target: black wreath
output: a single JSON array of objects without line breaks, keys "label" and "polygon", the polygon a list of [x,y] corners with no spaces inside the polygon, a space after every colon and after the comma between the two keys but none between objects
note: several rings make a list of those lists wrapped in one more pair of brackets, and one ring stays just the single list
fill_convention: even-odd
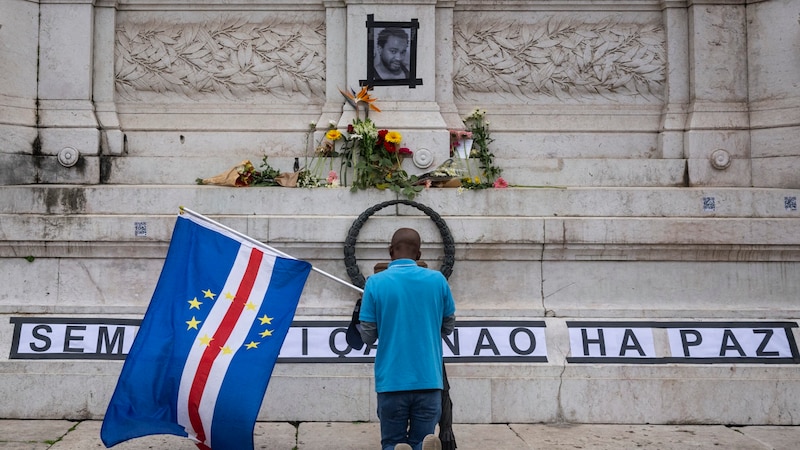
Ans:
[{"label": "black wreath", "polygon": [[363,288],[366,281],[359,268],[357,262],[355,255],[355,246],[357,238],[361,228],[368,219],[376,212],[388,206],[399,204],[405,204],[414,207],[423,212],[433,220],[440,232],[442,238],[444,250],[444,257],[439,271],[447,278],[451,275],[455,259],[455,247],[454,240],[447,225],[440,215],[428,207],[413,201],[400,199],[386,201],[376,205],[366,210],[356,219],[348,232],[344,248],[344,258],[348,275],[354,285]]}]

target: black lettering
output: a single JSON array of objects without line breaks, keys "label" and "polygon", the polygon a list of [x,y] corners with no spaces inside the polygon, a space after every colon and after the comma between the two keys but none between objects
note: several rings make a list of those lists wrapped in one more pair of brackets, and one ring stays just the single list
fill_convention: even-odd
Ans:
[{"label": "black lettering", "polygon": [[584,356],[587,356],[591,354],[589,348],[589,344],[598,344],[600,349],[600,356],[606,356],[606,352],[603,331],[603,329],[597,328],[597,339],[589,339],[587,329],[583,328],[582,327],[581,332],[583,347]]},{"label": "black lettering", "polygon": [[[627,350],[637,350],[640,356],[644,357],[646,355],[632,329],[626,329],[624,334],[623,339],[620,350],[619,356],[626,356]],[[629,340],[632,343],[628,344]]]},{"label": "black lettering", "polygon": [[[536,341],[534,333],[530,330],[526,328],[516,328],[511,331],[509,338],[509,343],[512,349],[516,354],[521,355],[528,355],[534,352],[536,347]],[[522,333],[528,336],[528,348],[524,350],[517,346],[516,336],[521,333]]]},{"label": "black lettering", "polygon": [[32,333],[33,337],[43,342],[41,346],[36,345],[36,343],[30,343],[29,345],[31,350],[37,352],[45,352],[51,348],[52,342],[49,336],[45,334],[41,333],[41,331],[45,331],[47,333],[52,333],[52,328],[48,325],[38,325],[33,328]]},{"label": "black lettering", "polygon": [[[747,355],[746,354],[738,342],[733,333],[730,329],[725,329],[723,333],[723,337],[720,351],[719,356],[727,356],[726,354],[728,350],[735,350],[739,352],[739,356],[743,357]],[[730,342],[730,344],[727,343]]]},{"label": "black lettering", "polygon": [[329,347],[331,351],[337,355],[342,358],[349,354],[352,349],[348,344],[345,349],[341,350],[336,347],[336,339],[337,335],[342,334],[346,335],[347,329],[345,328],[335,328],[331,333],[329,339]]},{"label": "black lettering", "polygon": [[478,356],[483,349],[490,349],[496,356],[500,354],[488,329],[482,327],[474,352],[473,356]]},{"label": "black lettering", "polygon": [[371,352],[371,350],[376,350],[377,348],[377,344],[375,343],[371,344],[367,344],[365,343],[364,355],[367,356],[369,356]]},{"label": "black lettering", "polygon": [[308,329],[306,328],[302,328],[301,331],[301,337],[302,335],[301,342],[302,342],[301,347],[301,354],[305,356],[309,355],[308,354]]},{"label": "black lettering", "polygon": [[756,351],[756,356],[762,356],[766,357],[773,356],[778,356],[780,355],[778,351],[764,351],[774,333],[772,329],[754,329],[753,332],[755,334],[764,334],[764,338],[758,347]]},{"label": "black lettering", "polygon": [[[681,339],[684,355],[685,357],[689,357],[690,355],[689,347],[700,345],[702,341],[702,337],[699,331],[695,330],[680,330]],[[695,339],[691,341],[687,339],[690,336],[694,336]]]},{"label": "black lettering", "polygon": [[99,354],[105,353],[110,354],[114,353],[114,347],[117,346],[116,353],[118,354],[123,354],[124,336],[125,327],[116,327],[113,337],[109,341],[109,332],[107,326],[99,326],[96,351]]},{"label": "black lettering", "polygon": [[79,347],[75,348],[71,346],[71,341],[83,341],[84,336],[78,335],[73,336],[73,331],[86,331],[86,326],[67,325],[65,334],[64,347],[63,349],[64,353],[81,353],[85,350]]},{"label": "black lettering", "polygon": [[458,329],[455,329],[452,334],[452,342],[449,336],[444,336],[443,339],[445,343],[448,347],[454,356],[460,356],[459,334]]}]

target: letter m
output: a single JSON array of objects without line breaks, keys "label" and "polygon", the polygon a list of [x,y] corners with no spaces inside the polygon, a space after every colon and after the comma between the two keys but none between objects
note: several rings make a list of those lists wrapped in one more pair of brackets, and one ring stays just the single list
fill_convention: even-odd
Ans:
[{"label": "letter m", "polygon": [[[123,354],[123,348],[125,327],[121,326],[116,327],[112,338],[109,335],[109,331],[107,326],[100,326],[98,331],[97,352],[99,354]],[[114,347],[116,347],[116,352],[114,351]]]}]

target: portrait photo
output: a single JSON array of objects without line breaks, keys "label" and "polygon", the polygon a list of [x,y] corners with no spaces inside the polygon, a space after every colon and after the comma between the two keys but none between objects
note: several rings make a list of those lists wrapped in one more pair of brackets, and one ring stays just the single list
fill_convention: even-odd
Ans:
[{"label": "portrait photo", "polygon": [[361,86],[378,86],[407,85],[411,88],[422,84],[422,80],[416,77],[417,33],[419,25],[416,18],[408,22],[376,22],[373,15],[368,15],[367,26],[368,30],[367,49],[367,78],[360,81]]},{"label": "portrait photo", "polygon": [[410,37],[407,29],[396,27],[388,27],[386,28],[376,29],[375,37],[373,63],[375,80],[387,80],[408,79],[410,76],[409,66],[410,54]]}]

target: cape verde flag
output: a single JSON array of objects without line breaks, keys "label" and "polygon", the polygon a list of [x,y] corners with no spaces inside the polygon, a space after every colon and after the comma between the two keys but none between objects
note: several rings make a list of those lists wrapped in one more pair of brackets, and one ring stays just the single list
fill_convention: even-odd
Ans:
[{"label": "cape verde flag", "polygon": [[124,365],[102,424],[101,438],[107,448],[129,439],[154,434],[170,434],[190,437],[202,449],[252,449],[254,426],[273,368],[290,325],[311,266],[308,262],[281,257],[268,249],[248,242],[213,224],[187,216],[178,216],[164,266],[151,301]]}]

